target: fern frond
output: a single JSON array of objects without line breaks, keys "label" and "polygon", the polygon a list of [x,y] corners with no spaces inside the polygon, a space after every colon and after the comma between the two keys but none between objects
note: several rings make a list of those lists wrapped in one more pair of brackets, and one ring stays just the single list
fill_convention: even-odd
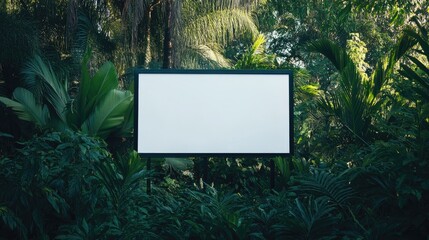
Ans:
[{"label": "fern frond", "polygon": [[298,194],[302,194],[315,196],[322,197],[326,197],[329,201],[337,206],[342,207],[346,206],[349,202],[354,196],[354,192],[347,182],[347,181],[338,176],[328,173],[324,171],[315,171],[313,175],[299,179],[298,181],[298,185],[293,187],[293,191],[297,192]]}]

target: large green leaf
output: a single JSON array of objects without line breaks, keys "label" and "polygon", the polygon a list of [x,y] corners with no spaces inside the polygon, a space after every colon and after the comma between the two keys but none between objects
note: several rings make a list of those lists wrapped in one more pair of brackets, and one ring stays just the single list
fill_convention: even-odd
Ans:
[{"label": "large green leaf", "polygon": [[101,137],[107,137],[109,133],[115,129],[120,128],[123,123],[125,119],[125,115],[132,104],[133,100],[133,95],[128,91],[123,91],[114,89],[108,92],[104,99],[99,103],[95,109],[84,122],[81,128],[83,132],[93,135],[97,135]]},{"label": "large green leaf", "polygon": [[91,79],[89,73],[88,67],[87,58],[85,58],[82,64],[82,77],[80,85],[79,94],[77,99],[77,103],[78,109],[75,114],[79,114],[78,118],[72,118],[74,122],[74,125],[78,126],[84,121],[88,118],[91,113],[100,102],[110,91],[118,87],[118,77],[114,65],[110,62],[106,62],[95,74]]},{"label": "large green leaf", "polygon": [[121,124],[121,128],[116,131],[115,130],[115,134],[120,135],[118,136],[132,137],[132,135],[134,128],[134,106],[133,102],[132,102],[124,113],[124,121],[122,125]]},{"label": "large green leaf", "polygon": [[25,86],[34,94],[37,99],[45,99],[52,107],[55,111],[57,116],[65,123],[66,121],[66,106],[69,101],[69,96],[67,92],[67,82],[61,82],[57,77],[50,64],[46,64],[39,55],[35,55],[33,58],[28,61],[24,67],[22,72],[24,76]]},{"label": "large green leaf", "polygon": [[33,94],[29,91],[22,88],[18,88],[14,90],[13,96],[16,101],[4,97],[0,97],[0,101],[4,103],[8,107],[12,109],[19,119],[26,121],[33,122],[38,126],[42,128],[46,128],[49,120],[49,112],[46,105],[41,105],[37,103],[35,98]]}]

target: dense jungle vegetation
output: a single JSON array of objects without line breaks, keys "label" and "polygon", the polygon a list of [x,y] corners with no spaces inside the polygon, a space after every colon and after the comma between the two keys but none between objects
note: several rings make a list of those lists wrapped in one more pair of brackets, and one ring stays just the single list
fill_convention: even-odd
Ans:
[{"label": "dense jungle vegetation", "polygon": [[[303,1],[283,0],[0,0],[0,239],[429,239],[429,3],[425,0],[309,0]],[[146,162],[133,151],[133,72],[135,68],[163,69],[289,69],[294,71],[294,156],[286,158],[176,158],[152,159],[152,170],[147,171]],[[270,189],[270,160],[274,160],[276,180],[274,189]],[[147,193],[147,179],[152,179],[152,193]]]}]

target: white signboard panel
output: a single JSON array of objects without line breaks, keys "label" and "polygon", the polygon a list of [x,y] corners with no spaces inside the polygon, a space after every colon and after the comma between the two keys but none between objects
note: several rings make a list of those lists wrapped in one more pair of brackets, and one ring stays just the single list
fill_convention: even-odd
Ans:
[{"label": "white signboard panel", "polygon": [[224,71],[220,72],[194,71],[168,72],[155,72],[141,72],[137,73],[136,98],[136,150],[142,154],[164,156],[226,155],[282,155],[291,153],[291,133],[292,129],[291,106],[291,76],[289,72],[246,72]]}]

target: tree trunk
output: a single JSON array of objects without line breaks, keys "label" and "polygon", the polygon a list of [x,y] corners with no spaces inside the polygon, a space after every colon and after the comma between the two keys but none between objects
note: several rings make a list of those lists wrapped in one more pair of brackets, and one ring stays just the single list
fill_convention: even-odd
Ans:
[{"label": "tree trunk", "polygon": [[152,13],[153,8],[154,7],[150,6],[147,11],[146,28],[145,30],[146,34],[146,38],[144,50],[144,68],[147,69],[151,60],[152,56],[151,55],[151,51],[150,47],[151,43],[151,26],[150,28],[151,23]]},{"label": "tree trunk", "polygon": [[163,68],[166,69],[171,69],[173,64],[172,59],[172,50],[173,46],[172,37],[172,6],[173,0],[166,0],[165,3],[165,26],[164,31],[163,58]]},{"label": "tree trunk", "polygon": [[152,59],[151,48],[151,31],[152,13],[153,11],[155,6],[161,3],[161,0],[154,0],[149,6],[147,9],[145,22],[145,31],[146,37],[145,46],[143,47],[144,53],[144,68],[147,69]]}]

